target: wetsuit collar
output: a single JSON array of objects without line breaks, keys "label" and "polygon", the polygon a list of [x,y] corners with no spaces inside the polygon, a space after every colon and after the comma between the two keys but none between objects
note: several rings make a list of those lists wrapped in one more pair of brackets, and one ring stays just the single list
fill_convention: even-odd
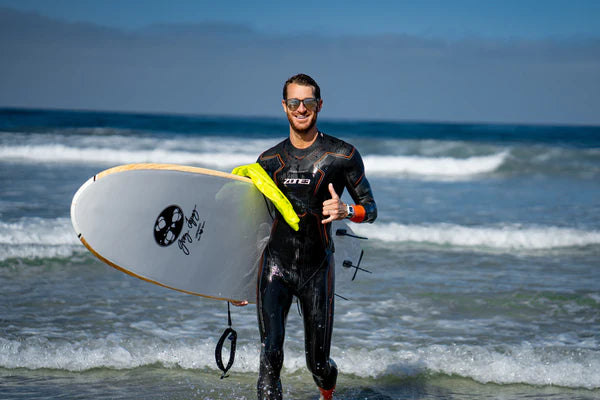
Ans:
[{"label": "wetsuit collar", "polygon": [[301,157],[306,155],[315,150],[321,141],[324,135],[321,131],[317,131],[317,136],[315,140],[309,147],[301,149],[294,146],[289,138],[287,139],[286,144],[286,150],[292,155]]}]

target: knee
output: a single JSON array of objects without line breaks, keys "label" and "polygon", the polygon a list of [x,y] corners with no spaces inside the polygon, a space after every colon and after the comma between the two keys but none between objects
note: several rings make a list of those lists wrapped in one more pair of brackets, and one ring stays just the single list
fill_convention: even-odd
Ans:
[{"label": "knee", "polygon": [[282,347],[271,344],[267,343],[263,343],[262,348],[261,354],[263,363],[271,370],[279,371],[282,367],[283,361],[283,351]]}]

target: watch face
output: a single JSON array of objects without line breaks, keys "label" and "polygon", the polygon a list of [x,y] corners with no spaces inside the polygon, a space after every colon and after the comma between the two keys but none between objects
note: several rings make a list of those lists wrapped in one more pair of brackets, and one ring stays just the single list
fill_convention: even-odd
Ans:
[{"label": "watch face", "polygon": [[347,218],[352,218],[354,215],[354,210],[353,206],[349,205],[347,205]]}]

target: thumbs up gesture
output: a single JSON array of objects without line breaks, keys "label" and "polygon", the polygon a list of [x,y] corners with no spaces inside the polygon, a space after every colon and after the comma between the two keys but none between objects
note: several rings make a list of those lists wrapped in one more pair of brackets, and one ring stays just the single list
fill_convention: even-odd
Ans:
[{"label": "thumbs up gesture", "polygon": [[332,183],[329,183],[328,188],[332,198],[323,202],[323,215],[328,218],[322,220],[322,223],[325,224],[329,223],[335,220],[339,220],[344,219],[347,215],[346,206],[340,199],[334,188]]}]

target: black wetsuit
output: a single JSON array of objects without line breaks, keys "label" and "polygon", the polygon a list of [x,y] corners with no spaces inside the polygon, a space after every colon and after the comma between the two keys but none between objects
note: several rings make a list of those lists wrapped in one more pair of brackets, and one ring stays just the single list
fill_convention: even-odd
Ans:
[{"label": "black wetsuit", "polygon": [[332,182],[339,196],[346,187],[356,204],[364,207],[363,222],[371,222],[376,218],[377,212],[370,186],[364,175],[363,162],[357,150],[352,145],[320,132],[315,142],[307,149],[296,149],[288,138],[262,154],[258,161],[290,201],[300,218],[299,231],[294,231],[278,212],[273,224],[270,241],[265,251],[258,279],[257,294],[257,308],[262,347],[258,389],[258,399],[281,399],[280,371],[283,363],[283,347],[286,320],[294,295],[298,300],[304,320],[306,360],[315,382],[320,388],[328,390],[335,386],[337,375],[335,363],[329,358],[334,309],[334,277],[333,246],[331,235],[331,224],[322,224],[323,201],[332,198],[327,185]]}]

